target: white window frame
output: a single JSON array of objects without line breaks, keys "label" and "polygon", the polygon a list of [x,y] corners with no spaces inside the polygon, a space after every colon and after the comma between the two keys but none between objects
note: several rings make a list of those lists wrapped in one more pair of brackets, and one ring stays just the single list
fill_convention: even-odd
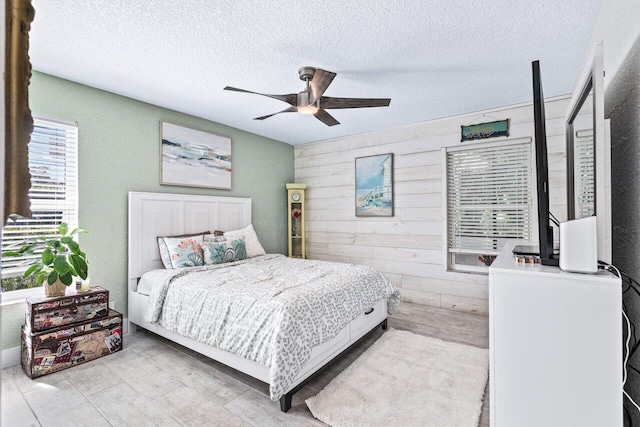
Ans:
[{"label": "white window frame", "polygon": [[[58,126],[71,132],[69,138],[75,137],[71,145],[65,144],[65,162],[67,165],[72,164],[71,168],[64,170],[68,174],[65,178],[65,184],[71,182],[71,186],[65,185],[66,198],[65,207],[72,210],[71,216],[65,215],[62,220],[68,222],[71,230],[78,226],[78,155],[78,128],[77,123],[67,122],[42,116],[34,116],[34,124],[39,124],[45,126]],[[1,306],[24,302],[26,297],[44,294],[41,285],[40,287],[4,292],[2,294],[0,304]],[[14,268],[2,270],[2,279],[8,278],[17,277],[23,274],[27,267],[21,268]],[[70,186],[72,190],[68,190]]]},{"label": "white window frame", "polygon": [[533,141],[531,137],[526,137],[522,138],[513,138],[497,140],[490,142],[481,142],[445,147],[441,149],[443,209],[443,226],[442,230],[443,242],[443,265],[447,271],[462,273],[488,274],[488,267],[482,266],[475,266],[463,264],[455,264],[454,257],[449,248],[449,213],[448,209],[449,203],[448,184],[448,153],[456,151],[462,151],[478,149],[488,149],[502,146],[521,145],[528,145],[529,153],[529,193],[531,196],[529,200],[529,229],[531,234],[530,239],[537,233],[537,224],[535,220],[534,213],[537,209],[537,204],[535,198],[535,157]]}]

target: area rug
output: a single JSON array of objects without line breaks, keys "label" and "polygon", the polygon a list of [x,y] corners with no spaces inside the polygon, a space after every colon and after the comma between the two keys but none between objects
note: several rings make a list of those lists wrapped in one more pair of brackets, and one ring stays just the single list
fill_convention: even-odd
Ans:
[{"label": "area rug", "polygon": [[403,331],[390,329],[346,369],[335,378],[317,395],[306,400],[307,405],[315,417],[333,427],[378,426],[441,426],[454,427],[477,426],[481,412],[484,392],[488,377],[489,350],[448,342]]}]

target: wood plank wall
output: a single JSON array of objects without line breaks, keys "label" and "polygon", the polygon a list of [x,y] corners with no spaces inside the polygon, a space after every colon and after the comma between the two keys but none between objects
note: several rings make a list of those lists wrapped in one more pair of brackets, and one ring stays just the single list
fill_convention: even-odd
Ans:
[{"label": "wood plank wall", "polygon": [[[426,122],[414,125],[295,146],[295,182],[307,183],[307,256],[311,259],[357,263],[371,266],[380,270],[401,290],[403,300],[439,307],[471,312],[488,313],[488,275],[448,272],[444,260],[446,238],[443,234],[443,205],[446,201],[442,179],[442,147],[460,146],[460,125],[510,118],[510,139],[534,136],[532,105],[523,104]],[[355,157],[394,153],[394,184],[395,216],[385,218],[355,217]],[[546,111],[551,193],[551,211],[561,220],[566,220],[565,117],[569,96],[564,96],[546,100]],[[493,143],[499,138],[486,140]]]}]

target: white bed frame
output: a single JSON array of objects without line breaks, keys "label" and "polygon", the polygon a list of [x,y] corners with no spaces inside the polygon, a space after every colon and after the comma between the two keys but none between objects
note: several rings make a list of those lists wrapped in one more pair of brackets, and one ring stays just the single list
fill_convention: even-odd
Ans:
[{"label": "white bed frame", "polygon": [[[251,198],[185,195],[180,194],[129,192],[128,302],[129,331],[134,332],[139,326],[231,367],[264,382],[269,383],[268,367],[236,355],[176,334],[144,320],[148,300],[148,296],[137,293],[138,280],[146,271],[164,268],[161,261],[157,243],[157,237],[196,233],[208,230],[231,230],[243,228],[251,224]],[[290,408],[292,395],[303,387],[316,373],[378,326],[387,327],[387,299],[381,299],[372,308],[355,319],[334,338],[314,348],[309,360],[303,367],[290,390],[280,400],[281,410],[285,412]]]}]

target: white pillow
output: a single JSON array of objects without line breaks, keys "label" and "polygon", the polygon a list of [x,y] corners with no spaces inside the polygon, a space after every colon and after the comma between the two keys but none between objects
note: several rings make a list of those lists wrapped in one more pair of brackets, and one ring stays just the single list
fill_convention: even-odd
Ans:
[{"label": "white pillow", "polygon": [[244,237],[246,245],[247,258],[250,258],[261,255],[263,255],[266,253],[259,241],[252,224],[249,225],[249,226],[243,229],[230,231],[223,233],[227,240],[233,240],[236,238]]}]

